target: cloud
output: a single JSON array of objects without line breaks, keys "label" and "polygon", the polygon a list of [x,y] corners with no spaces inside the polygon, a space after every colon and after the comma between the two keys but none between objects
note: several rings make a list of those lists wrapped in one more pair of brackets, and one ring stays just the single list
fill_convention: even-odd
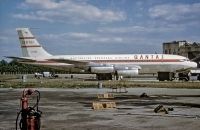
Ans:
[{"label": "cloud", "polygon": [[10,39],[8,37],[4,36],[0,36],[0,41],[4,41]]},{"label": "cloud", "polygon": [[77,33],[71,32],[73,33],[69,33],[69,37],[77,39],[82,39],[94,37],[95,35],[87,33],[79,33],[75,32]]},{"label": "cloud", "polygon": [[14,14],[13,17],[16,18],[28,20],[38,20],[52,22],[55,20],[49,19],[50,18],[43,16],[33,14],[35,13],[32,13],[28,14]]},{"label": "cloud", "polygon": [[70,33],[54,34],[46,34],[42,36],[44,39],[49,40],[61,41],[63,42],[70,41],[74,41],[71,43],[84,43],[88,44],[88,43],[92,44],[105,43],[123,43],[124,41],[125,40],[121,37],[113,36],[106,36],[102,34],[81,32],[70,32]]},{"label": "cloud", "polygon": [[0,30],[0,59],[6,58],[3,56],[19,56],[21,51],[20,49],[19,42],[16,31],[14,30],[16,29],[6,28],[8,29],[4,29]]},{"label": "cloud", "polygon": [[148,37],[144,35],[140,35],[136,36],[134,34],[132,35],[121,35],[119,36],[112,33],[108,34],[104,33],[93,32],[95,33],[77,32],[70,32],[70,33],[52,34],[45,34],[39,37],[45,42],[49,42],[53,43],[56,42],[56,44],[60,44],[57,46],[62,46],[67,44],[72,45],[72,44],[81,45],[87,44],[94,45],[98,45],[105,44],[109,46],[113,46],[121,44],[122,45],[134,45],[141,46],[141,44],[149,45],[153,45],[153,43],[155,47],[155,43],[159,44],[161,43],[159,38],[157,39]]},{"label": "cloud", "polygon": [[12,15],[16,18],[23,19],[35,20],[39,20],[53,22],[64,22],[68,21],[69,22],[73,22],[77,23],[89,21],[92,22],[101,22],[105,23],[109,22],[122,21],[126,19],[126,16],[124,12],[119,11],[115,12],[111,10],[107,9],[101,9],[85,2],[79,2],[68,0],[59,1],[49,0],[27,0],[21,5],[25,6],[29,6],[37,11],[22,14],[22,13]]},{"label": "cloud", "polygon": [[184,23],[189,21],[191,22],[198,21],[199,24],[200,20],[200,3],[196,3],[192,4],[167,4],[157,5],[149,9],[149,16],[152,18],[162,20],[169,22],[173,22]]},{"label": "cloud", "polygon": [[63,5],[60,4],[63,3],[62,1],[58,3],[54,1],[50,0],[25,0],[25,3],[30,4],[32,5],[41,7],[45,9],[54,9],[59,7]]},{"label": "cloud", "polygon": [[15,29],[8,29],[4,30],[1,30],[0,33],[0,44],[11,44],[14,42],[12,41],[18,40],[17,35]]},{"label": "cloud", "polygon": [[97,29],[98,32],[105,33],[149,33],[164,32],[176,31],[180,31],[183,30],[183,27],[179,28],[178,27],[174,28],[174,26],[170,25],[163,27],[164,26],[160,26],[156,25],[158,26],[131,26],[125,27],[127,26],[121,27],[106,27]]}]

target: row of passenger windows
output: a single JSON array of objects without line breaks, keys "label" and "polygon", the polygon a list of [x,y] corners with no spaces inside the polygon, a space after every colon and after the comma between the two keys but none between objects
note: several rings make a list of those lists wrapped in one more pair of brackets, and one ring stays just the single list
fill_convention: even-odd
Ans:
[{"label": "row of passenger windows", "polygon": [[90,59],[99,60],[110,60],[117,59],[120,60],[118,59],[124,60],[122,59],[126,60],[124,59],[131,59],[128,57],[72,57],[69,59],[76,60],[92,60]]}]

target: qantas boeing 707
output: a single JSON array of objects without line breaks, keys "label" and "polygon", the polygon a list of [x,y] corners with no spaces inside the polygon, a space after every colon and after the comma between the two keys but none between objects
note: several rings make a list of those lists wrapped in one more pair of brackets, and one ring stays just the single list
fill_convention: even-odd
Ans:
[{"label": "qantas boeing 707", "polygon": [[15,59],[19,62],[27,64],[40,65],[60,67],[76,67],[97,75],[97,79],[101,80],[106,79],[112,79],[113,75],[117,77],[122,76],[134,76],[140,74],[156,74],[159,72],[176,72],[177,70],[195,68],[197,67],[197,63],[191,61],[187,58],[182,56],[177,55],[161,54],[126,54],[92,55],[52,55],[45,50],[39,43],[31,32],[29,28],[18,28],[17,30],[22,51],[22,57],[9,56],[9,58]]}]

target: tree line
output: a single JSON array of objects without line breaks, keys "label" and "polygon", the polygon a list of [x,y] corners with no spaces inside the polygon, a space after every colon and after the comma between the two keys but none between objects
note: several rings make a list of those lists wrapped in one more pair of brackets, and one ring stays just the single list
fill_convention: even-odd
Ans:
[{"label": "tree line", "polygon": [[80,72],[80,70],[70,68],[66,69],[60,69],[52,68],[44,66],[39,66],[27,64],[18,63],[16,60],[11,60],[13,61],[8,62],[5,60],[1,60],[0,63],[0,74],[34,74],[36,72],[46,72],[61,73],[61,74],[64,73],[73,73]]}]

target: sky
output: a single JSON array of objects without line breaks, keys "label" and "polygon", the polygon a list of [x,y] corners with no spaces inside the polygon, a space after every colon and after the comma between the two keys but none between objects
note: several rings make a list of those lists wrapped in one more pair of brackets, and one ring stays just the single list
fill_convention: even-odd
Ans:
[{"label": "sky", "polygon": [[21,51],[17,34],[16,28],[23,27],[31,28],[31,30],[37,39],[48,52],[54,55],[59,54],[110,54],[157,53],[162,53],[162,43],[178,40],[186,40],[190,42],[200,42],[200,0],[0,0],[0,60],[5,58],[3,56],[21,56]]}]

